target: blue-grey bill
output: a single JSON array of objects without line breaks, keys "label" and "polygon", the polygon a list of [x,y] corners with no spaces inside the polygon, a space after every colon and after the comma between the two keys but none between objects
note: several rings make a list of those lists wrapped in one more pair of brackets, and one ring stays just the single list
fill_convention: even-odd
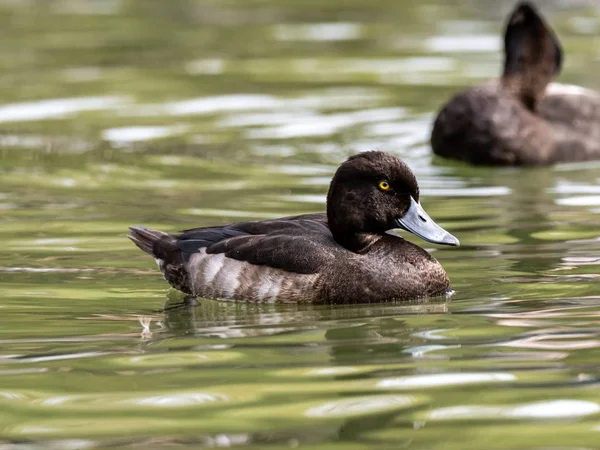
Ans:
[{"label": "blue-grey bill", "polygon": [[434,222],[425,211],[420,204],[411,197],[411,205],[405,214],[396,220],[400,228],[412,233],[417,236],[426,241],[438,244],[457,246],[460,244],[459,240]]}]

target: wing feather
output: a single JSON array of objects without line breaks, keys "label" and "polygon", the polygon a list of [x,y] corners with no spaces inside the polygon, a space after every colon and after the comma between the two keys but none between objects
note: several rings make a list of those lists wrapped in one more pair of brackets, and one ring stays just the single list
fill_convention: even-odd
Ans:
[{"label": "wing feather", "polygon": [[262,265],[302,274],[316,273],[325,264],[331,261],[339,251],[339,246],[335,243],[327,225],[326,217],[322,214],[312,214],[267,221],[245,222],[227,226],[190,229],[177,236],[177,246],[184,254],[185,259],[204,248],[208,254],[223,254],[227,257],[257,265]]}]

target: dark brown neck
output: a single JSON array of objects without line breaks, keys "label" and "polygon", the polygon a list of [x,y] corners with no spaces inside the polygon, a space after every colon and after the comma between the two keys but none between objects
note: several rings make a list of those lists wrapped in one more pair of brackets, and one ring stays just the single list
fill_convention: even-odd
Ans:
[{"label": "dark brown neck", "polygon": [[504,74],[502,77],[501,82],[505,89],[506,89],[531,112],[536,112],[539,104],[545,93],[546,88],[550,80],[544,77],[527,77],[527,74]]},{"label": "dark brown neck", "polygon": [[377,234],[356,231],[351,225],[338,221],[328,212],[328,222],[330,230],[335,241],[346,249],[356,253],[363,253],[373,244],[379,240],[381,236]]}]

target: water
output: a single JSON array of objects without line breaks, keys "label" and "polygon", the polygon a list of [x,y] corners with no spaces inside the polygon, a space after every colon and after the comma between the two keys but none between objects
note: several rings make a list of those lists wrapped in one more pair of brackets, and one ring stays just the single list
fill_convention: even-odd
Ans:
[{"label": "water", "polygon": [[[372,2],[261,1],[58,0],[39,2],[0,2],[0,172],[0,449],[177,448],[215,447],[349,449],[596,449],[600,434],[599,349],[600,301],[599,162],[542,169],[478,169],[432,158],[426,141],[434,112],[451,93],[499,72],[500,22],[511,2]],[[167,287],[151,261],[124,238],[128,224],[143,224],[168,230],[322,210],[327,184],[338,163],[351,153],[372,148],[387,150],[405,159],[418,175],[424,205],[432,217],[461,240],[461,248],[435,248],[414,239],[434,253],[449,273],[456,293],[450,301],[340,307],[227,304],[204,300],[197,306],[169,309],[185,298]],[[568,56],[561,81],[598,89],[600,11],[594,2],[543,2],[563,41]]]}]

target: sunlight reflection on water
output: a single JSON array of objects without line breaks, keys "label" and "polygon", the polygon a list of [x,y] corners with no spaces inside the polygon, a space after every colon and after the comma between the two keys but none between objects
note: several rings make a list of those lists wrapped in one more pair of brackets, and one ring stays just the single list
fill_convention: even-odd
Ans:
[{"label": "sunlight reflection on water", "polygon": [[114,110],[126,104],[128,100],[126,97],[120,97],[108,96],[106,97],[88,97],[57,99],[52,99],[35,102],[29,102],[10,104],[0,106],[0,122],[19,122],[49,119],[65,118],[84,111],[107,110]]}]

